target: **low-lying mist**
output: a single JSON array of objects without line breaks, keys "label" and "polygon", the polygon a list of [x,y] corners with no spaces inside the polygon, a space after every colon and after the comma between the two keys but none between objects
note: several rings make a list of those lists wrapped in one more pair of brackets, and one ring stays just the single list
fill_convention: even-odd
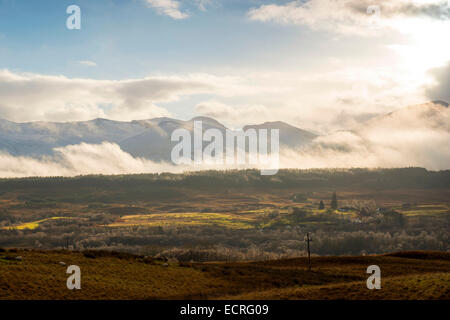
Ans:
[{"label": "low-lying mist", "polygon": [[[310,144],[298,149],[292,149],[280,146],[279,168],[340,168],[363,167],[371,168],[380,167],[390,168],[395,167],[422,167],[432,170],[441,170],[450,169],[450,108],[437,104],[430,104],[400,109],[390,114],[371,119],[350,131],[340,131],[327,135],[318,137]],[[53,155],[36,158],[28,156],[16,156],[0,151],[0,177],[55,176],[70,176],[94,174],[126,174],[194,171],[209,169],[236,169],[255,168],[254,165],[221,165],[208,163],[178,166],[165,162],[156,162],[142,158],[137,158],[124,151],[116,143],[104,142],[100,144],[90,144],[84,143],[55,148]],[[256,168],[264,169],[264,165]]]}]

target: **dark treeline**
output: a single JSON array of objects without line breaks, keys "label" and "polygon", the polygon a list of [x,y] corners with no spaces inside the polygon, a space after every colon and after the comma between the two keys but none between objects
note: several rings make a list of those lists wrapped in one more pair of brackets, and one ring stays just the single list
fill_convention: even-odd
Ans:
[{"label": "dark treeline", "polygon": [[139,188],[154,192],[159,198],[165,195],[164,188],[179,187],[187,187],[195,189],[210,189],[212,185],[216,191],[225,188],[244,188],[248,187],[261,188],[318,188],[337,189],[358,188],[381,189],[414,188],[421,188],[425,189],[450,187],[450,170],[442,171],[431,171],[421,168],[401,168],[399,169],[316,169],[304,170],[290,169],[280,170],[276,176],[261,176],[258,170],[201,171],[178,174],[165,173],[161,174],[121,175],[108,176],[98,175],[71,177],[58,177],[7,179],[0,179],[0,193],[6,192],[16,189],[49,189],[69,191],[73,189],[86,188],[92,188],[108,190],[127,188],[135,189]]}]

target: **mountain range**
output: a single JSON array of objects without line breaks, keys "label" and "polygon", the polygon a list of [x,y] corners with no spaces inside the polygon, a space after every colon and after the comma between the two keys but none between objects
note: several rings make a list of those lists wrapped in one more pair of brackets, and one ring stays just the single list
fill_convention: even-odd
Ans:
[{"label": "mountain range", "polygon": [[[206,117],[198,117],[185,121],[169,118],[158,118],[126,122],[98,119],[87,121],[58,123],[54,122],[39,122],[17,123],[0,119],[0,150],[14,156],[21,156],[40,157],[54,154],[55,148],[83,143],[98,144],[105,142],[116,143],[124,151],[135,157],[140,157],[155,161],[166,161],[170,159],[170,153],[174,144],[171,140],[171,134],[175,129],[184,128],[192,133],[194,121],[202,121],[203,129],[215,128],[225,133],[226,127],[214,119]],[[435,101],[420,105],[402,108],[390,113],[373,118],[348,131],[351,134],[368,140],[372,139],[373,133],[382,130],[398,130],[402,128],[410,129],[416,127],[421,128],[425,127],[450,132],[450,124],[448,117],[448,102]],[[280,129],[280,148],[287,147],[291,149],[297,149],[311,144],[318,139],[324,142],[324,137],[333,137],[335,133],[325,136],[320,136],[314,133],[301,129],[280,121],[247,126],[242,129]]]},{"label": "mountain range", "polygon": [[[225,135],[226,127],[214,119],[206,117],[197,117],[188,121],[166,118],[156,118],[148,120],[139,120],[128,122],[115,121],[104,119],[97,119],[88,121],[59,123],[51,122],[39,122],[17,123],[4,120],[0,120],[0,149],[14,156],[24,156],[39,157],[53,154],[55,148],[83,143],[98,144],[105,142],[110,142],[118,144],[122,150],[134,156],[156,161],[169,160],[173,145],[178,142],[171,142],[171,135],[174,130],[184,128],[193,134],[194,121],[202,121],[203,131],[212,128],[220,130]],[[310,143],[317,135],[279,121],[243,127],[243,129],[280,129],[280,145],[295,148]]]}]

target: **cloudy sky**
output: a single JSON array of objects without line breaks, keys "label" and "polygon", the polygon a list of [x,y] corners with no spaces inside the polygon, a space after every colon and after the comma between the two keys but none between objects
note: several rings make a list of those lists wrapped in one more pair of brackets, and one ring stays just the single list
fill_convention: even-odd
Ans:
[{"label": "cloudy sky", "polygon": [[[272,120],[280,120],[321,133],[352,127],[361,121],[398,108],[431,100],[450,100],[450,40],[450,5],[448,0],[287,0],[64,0],[30,1],[20,0],[0,0],[0,118],[21,122],[38,120],[55,121],[87,120],[100,117],[124,121],[166,116],[187,120],[197,115],[211,116],[232,127]],[[66,8],[73,3],[81,7],[81,30],[67,30],[66,25]]]}]

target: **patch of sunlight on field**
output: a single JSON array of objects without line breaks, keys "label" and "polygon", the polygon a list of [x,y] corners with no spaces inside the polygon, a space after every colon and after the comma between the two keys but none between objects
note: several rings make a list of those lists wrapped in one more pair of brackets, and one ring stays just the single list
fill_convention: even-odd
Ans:
[{"label": "patch of sunlight on field", "polygon": [[159,214],[137,215],[131,215],[122,217],[120,221],[107,225],[109,227],[123,227],[146,226],[150,226],[154,227],[161,226],[187,226],[214,225],[234,229],[249,229],[254,227],[254,219],[247,217],[233,214],[217,213],[187,212],[189,213],[167,213]]},{"label": "patch of sunlight on field", "polygon": [[397,211],[405,215],[412,216],[436,216],[447,213],[450,213],[450,208],[445,205],[439,205],[433,204],[435,205],[419,205],[419,206],[406,209],[398,209]]},{"label": "patch of sunlight on field", "polygon": [[331,211],[328,209],[312,209],[309,211],[315,215],[316,215],[329,213],[341,216],[346,216],[355,217],[357,216],[357,212],[355,211],[347,211],[331,210]]},{"label": "patch of sunlight on field", "polygon": [[401,211],[403,210],[398,210],[398,212],[408,216],[436,216],[447,213],[450,211],[448,210],[407,210]]},{"label": "patch of sunlight on field", "polygon": [[40,224],[45,222],[48,221],[54,220],[69,219],[74,219],[70,217],[51,217],[53,218],[49,218],[36,221],[32,222],[24,223],[16,226],[12,226],[4,227],[1,229],[8,230],[22,230],[26,229],[33,230],[39,227]]},{"label": "patch of sunlight on field", "polygon": [[420,208],[428,208],[443,209],[450,210],[450,206],[446,204],[435,204],[433,205],[421,205],[417,207]]},{"label": "patch of sunlight on field", "polygon": [[239,213],[246,214],[263,214],[269,212],[271,211],[269,210],[275,210],[272,208],[262,208],[264,209],[259,209],[245,210]]}]

